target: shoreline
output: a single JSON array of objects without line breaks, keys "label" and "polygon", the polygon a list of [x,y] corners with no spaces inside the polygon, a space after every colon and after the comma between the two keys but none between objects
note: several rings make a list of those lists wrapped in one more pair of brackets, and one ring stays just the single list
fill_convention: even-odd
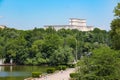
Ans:
[{"label": "shoreline", "polygon": [[70,78],[69,74],[75,71],[75,68],[69,68],[63,71],[57,71],[51,74],[49,74],[42,76],[38,78],[34,78],[30,77],[23,80],[64,80],[62,79],[67,80],[71,79]]},{"label": "shoreline", "polygon": [[0,66],[15,66],[17,64],[0,64]]}]

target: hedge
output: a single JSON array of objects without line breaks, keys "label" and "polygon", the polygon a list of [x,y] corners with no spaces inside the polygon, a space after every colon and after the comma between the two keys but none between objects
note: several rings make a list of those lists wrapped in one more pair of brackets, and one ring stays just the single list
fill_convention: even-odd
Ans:
[{"label": "hedge", "polygon": [[54,73],[55,72],[55,68],[48,68],[47,71],[47,73]]},{"label": "hedge", "polygon": [[74,64],[68,64],[66,65],[70,68],[75,68],[76,65]]},{"label": "hedge", "polygon": [[40,76],[41,75],[43,74],[39,72],[32,72],[32,77],[36,78]]},{"label": "hedge", "polygon": [[56,68],[59,70],[66,70],[67,66],[63,65],[60,65]]},{"label": "hedge", "polygon": [[70,73],[70,77],[72,78],[76,78],[80,75],[77,73]]}]

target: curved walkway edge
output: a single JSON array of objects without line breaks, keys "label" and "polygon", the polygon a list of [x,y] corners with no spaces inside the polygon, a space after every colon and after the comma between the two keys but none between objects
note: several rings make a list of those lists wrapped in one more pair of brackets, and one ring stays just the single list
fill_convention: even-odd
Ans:
[{"label": "curved walkway edge", "polygon": [[70,68],[64,71],[59,71],[59,72],[48,75],[45,76],[40,78],[36,78],[33,80],[69,80],[70,78],[69,74],[75,71],[75,68]]}]

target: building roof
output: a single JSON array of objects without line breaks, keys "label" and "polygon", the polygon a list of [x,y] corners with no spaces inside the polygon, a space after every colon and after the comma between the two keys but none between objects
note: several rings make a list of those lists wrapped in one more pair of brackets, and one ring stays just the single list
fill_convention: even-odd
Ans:
[{"label": "building roof", "polygon": [[87,20],[85,19],[74,18],[70,18],[70,20],[74,19],[79,20]]}]

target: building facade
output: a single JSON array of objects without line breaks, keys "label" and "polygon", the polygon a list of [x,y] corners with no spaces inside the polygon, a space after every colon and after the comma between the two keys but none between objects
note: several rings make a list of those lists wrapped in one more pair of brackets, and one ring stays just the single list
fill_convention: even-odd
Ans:
[{"label": "building facade", "polygon": [[71,18],[69,20],[69,25],[45,25],[44,27],[45,29],[51,27],[55,29],[57,31],[61,29],[78,29],[80,31],[92,31],[94,29],[93,26],[87,26],[86,21],[85,19]]},{"label": "building facade", "polygon": [[2,25],[0,25],[1,30],[2,29],[6,28],[6,26]]}]

